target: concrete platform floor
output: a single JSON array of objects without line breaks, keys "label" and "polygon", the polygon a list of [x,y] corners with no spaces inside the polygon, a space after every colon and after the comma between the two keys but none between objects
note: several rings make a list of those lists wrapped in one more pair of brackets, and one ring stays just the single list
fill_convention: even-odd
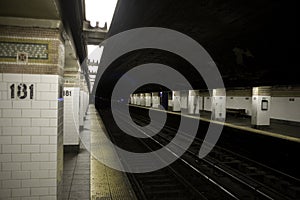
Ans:
[{"label": "concrete platform floor", "polygon": [[90,175],[91,177],[90,170],[90,155],[88,151],[83,147],[81,147],[79,152],[78,154],[74,153],[65,153],[64,156],[64,169],[63,182],[64,180],[63,187],[64,185],[63,192],[63,199],[66,200],[86,200],[90,199]]},{"label": "concrete platform floor", "polygon": [[[108,141],[102,140],[101,134],[105,134],[105,129],[101,119],[98,114],[94,106],[90,105],[84,122],[84,126],[80,134],[81,138],[83,142],[80,146],[80,150],[78,154],[74,153],[64,153],[64,183],[63,200],[74,200],[78,199],[83,200],[136,200],[135,194],[125,173],[108,167],[97,160],[94,156],[98,158],[111,159],[119,162],[119,158],[115,152],[110,146],[105,143]],[[93,148],[92,153],[90,153],[91,147]]]}]

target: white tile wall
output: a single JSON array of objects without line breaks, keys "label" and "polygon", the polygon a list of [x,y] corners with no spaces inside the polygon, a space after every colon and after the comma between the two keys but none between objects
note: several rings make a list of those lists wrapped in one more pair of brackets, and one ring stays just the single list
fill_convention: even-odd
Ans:
[{"label": "white tile wall", "polygon": [[[41,162],[23,162],[21,166],[21,169],[27,171],[31,171],[38,170],[40,169],[39,164]],[[23,187],[38,187],[38,182],[40,180],[36,179],[37,180],[28,179],[30,180],[22,181],[23,184],[24,181],[24,186],[23,185],[22,183],[22,188]],[[37,184],[35,184],[36,182]]]},{"label": "white tile wall", "polygon": [[49,127],[50,123],[50,119],[48,118],[39,118],[35,119],[32,119],[32,126],[41,127]]},{"label": "white tile wall", "polygon": [[41,75],[26,74],[23,74],[23,82],[30,82],[39,83],[41,80]]},{"label": "white tile wall", "polygon": [[34,118],[39,117],[37,118],[41,117],[41,110],[37,109],[22,109],[22,117]]},{"label": "white tile wall", "polygon": [[27,108],[31,109],[31,101],[23,101],[19,100],[21,101],[12,101],[13,105],[13,108],[23,108],[21,109]]},{"label": "white tile wall", "polygon": [[26,127],[31,126],[31,118],[12,118],[12,126],[17,127],[17,126]]},{"label": "white tile wall", "polygon": [[12,142],[11,136],[0,136],[0,144],[11,144],[11,140]]},{"label": "white tile wall", "polygon": [[12,174],[12,179],[22,180],[23,179],[29,179],[30,177],[30,171],[13,171]]},{"label": "white tile wall", "polygon": [[40,109],[49,109],[50,108],[50,104],[49,101],[34,101],[30,102],[32,103],[32,108],[35,109],[35,108]]},{"label": "white tile wall", "polygon": [[31,136],[31,144],[49,144],[49,136]]},{"label": "white tile wall", "polygon": [[9,127],[9,125],[7,124],[4,126],[2,126],[2,135],[22,135],[21,128],[22,127]]},{"label": "white tile wall", "polygon": [[[300,122],[300,97],[272,97],[271,100],[271,111],[270,109],[271,114],[271,118],[291,121]],[[290,101],[291,98],[295,99],[293,100],[295,101]]]},{"label": "white tile wall", "polygon": [[31,188],[31,195],[34,196],[40,196],[47,195],[49,194],[49,190],[48,187],[40,187],[38,188]]},{"label": "white tile wall", "polygon": [[32,143],[30,141],[30,136],[12,136],[12,144],[28,144]]},{"label": "white tile wall", "polygon": [[7,198],[11,196],[11,190],[9,189],[0,189],[0,198],[3,199]]},{"label": "white tile wall", "polygon": [[22,148],[22,153],[35,153],[40,152],[40,145],[22,145],[21,150]]},{"label": "white tile wall", "polygon": [[16,74],[4,73],[3,76],[3,82],[22,82],[22,74]]},{"label": "white tile wall", "polygon": [[207,111],[211,111],[212,110],[211,106],[212,108],[212,98],[207,96],[204,96],[204,110]]},{"label": "white tile wall", "polygon": [[12,102],[7,100],[1,100],[0,108],[12,108]]},{"label": "white tile wall", "polygon": [[4,180],[11,179],[11,172],[9,171],[3,171],[5,172],[0,172],[0,180]]},{"label": "white tile wall", "polygon": [[16,117],[21,117],[21,109],[3,109],[2,114],[3,112],[3,117],[13,118]]},{"label": "white tile wall", "polygon": [[[62,159],[58,159],[58,151],[62,152],[62,145],[57,141],[63,141],[60,138],[63,132],[58,130],[58,110],[64,105],[58,103],[59,91],[59,85],[62,84],[62,78],[56,75],[41,75],[19,74],[4,74],[0,73],[0,199],[56,199],[59,190],[58,181],[58,173],[61,177],[62,165]],[[35,96],[33,100],[10,100],[8,97],[9,92],[8,83],[12,83],[25,82],[35,84]]]},{"label": "white tile wall", "polygon": [[57,110],[41,110],[41,117],[46,118],[57,118],[58,112],[57,114]]},{"label": "white tile wall", "polygon": [[8,163],[2,163],[2,171],[17,171],[21,170],[21,163],[17,162],[10,162]]},{"label": "white tile wall", "polygon": [[28,188],[21,188],[19,189],[12,189],[12,197],[21,197],[30,196],[30,189]]},{"label": "white tile wall", "polygon": [[227,96],[226,101],[226,107],[229,108],[246,109],[246,113],[251,116],[252,108],[252,96],[246,97],[247,96],[242,97],[234,96],[235,97]]},{"label": "white tile wall", "polygon": [[[270,109],[271,114],[271,118],[285,120],[300,122],[300,99],[299,97],[272,97],[271,100],[271,105]],[[252,102],[252,97],[249,97],[246,96],[242,97],[236,97],[230,98],[232,97],[227,97],[227,108],[244,108],[249,116],[251,116]],[[296,100],[294,101],[289,101],[290,98],[294,98]]]}]

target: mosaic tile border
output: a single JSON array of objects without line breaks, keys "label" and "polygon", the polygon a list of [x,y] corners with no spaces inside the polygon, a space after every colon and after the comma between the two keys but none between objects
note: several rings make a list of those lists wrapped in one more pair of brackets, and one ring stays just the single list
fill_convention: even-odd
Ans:
[{"label": "mosaic tile border", "polygon": [[[11,44],[11,48],[15,48],[16,45],[21,45],[25,46],[32,45],[28,47],[34,48],[38,46],[44,46],[46,50],[45,55],[46,53],[46,58],[34,58],[31,56],[31,52],[20,49],[20,51],[15,52],[23,52],[28,53],[28,63],[52,63],[54,55],[55,49],[56,51],[55,46],[56,46],[53,41],[41,40],[34,39],[6,38],[1,37],[0,40],[0,51],[4,50],[6,49],[1,49],[1,44]],[[0,62],[17,62],[17,55],[11,56],[1,56],[1,54],[6,54],[2,52],[0,55]],[[6,52],[7,55],[10,52]]]}]

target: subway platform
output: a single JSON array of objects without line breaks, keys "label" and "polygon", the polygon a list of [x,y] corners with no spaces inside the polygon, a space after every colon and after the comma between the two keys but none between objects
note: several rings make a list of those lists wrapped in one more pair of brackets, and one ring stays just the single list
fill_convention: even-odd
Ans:
[{"label": "subway platform", "polygon": [[[93,105],[90,105],[84,123],[84,128],[80,133],[81,139],[85,142],[81,142],[79,154],[69,153],[65,153],[64,158],[64,187],[63,198],[67,200],[76,199],[108,200],[135,200],[136,198],[129,181],[125,173],[113,169],[106,166],[97,160],[93,155],[100,156],[102,159],[104,155],[108,159],[112,159],[119,160],[113,149],[109,148],[109,146],[104,144],[100,137],[95,137],[99,134],[105,134],[105,129],[101,119]],[[90,153],[90,147],[97,146],[100,144],[101,148],[97,148]]]},{"label": "subway platform", "polygon": [[[296,122],[292,122],[280,120],[272,119],[271,120],[270,126],[256,128],[251,126],[251,117],[247,116],[239,116],[227,114],[225,119],[224,126],[240,130],[262,135],[276,138],[294,142],[300,143],[300,139],[299,128],[300,124]],[[202,121],[209,122],[214,121],[211,118],[211,112],[207,111],[200,111],[200,117],[196,115],[188,114],[183,114],[179,112],[161,110],[156,108],[140,106],[131,104],[130,106],[147,109],[149,109],[166,112],[170,114],[181,115],[189,118],[198,119]],[[220,123],[219,121],[215,123]]]}]

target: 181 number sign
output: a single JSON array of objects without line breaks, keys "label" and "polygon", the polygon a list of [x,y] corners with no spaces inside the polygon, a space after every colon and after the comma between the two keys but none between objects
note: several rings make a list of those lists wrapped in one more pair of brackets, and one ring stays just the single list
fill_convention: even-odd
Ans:
[{"label": "181 number sign", "polygon": [[70,90],[64,90],[63,92],[63,96],[72,96],[72,91]]},{"label": "181 number sign", "polygon": [[35,88],[34,84],[19,83],[13,83],[9,85],[10,94],[9,94],[11,99],[12,99],[19,100],[17,99],[24,100],[33,100],[34,98],[34,88]]}]

